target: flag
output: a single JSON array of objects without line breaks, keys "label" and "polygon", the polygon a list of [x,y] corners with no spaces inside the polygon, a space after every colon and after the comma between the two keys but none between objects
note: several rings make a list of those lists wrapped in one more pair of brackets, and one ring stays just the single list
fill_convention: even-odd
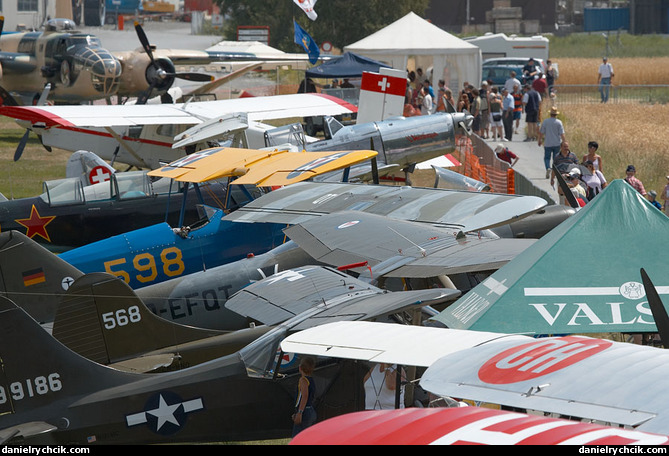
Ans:
[{"label": "flag", "polygon": [[313,40],[309,34],[299,26],[295,20],[294,22],[294,42],[297,44],[302,46],[308,54],[310,63],[315,64],[318,60],[320,54],[319,47]]},{"label": "flag", "polygon": [[298,5],[306,14],[310,19],[315,21],[318,16],[314,9],[315,3],[316,5],[317,0],[294,0],[294,3]]},{"label": "flag", "polygon": [[44,272],[42,268],[39,268],[28,271],[23,272],[22,274],[24,285],[26,287],[42,283],[46,281]]}]

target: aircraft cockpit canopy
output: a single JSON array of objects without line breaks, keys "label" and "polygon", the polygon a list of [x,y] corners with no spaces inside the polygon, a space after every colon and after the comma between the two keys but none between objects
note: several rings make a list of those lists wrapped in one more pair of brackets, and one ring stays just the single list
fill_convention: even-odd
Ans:
[{"label": "aircraft cockpit canopy", "polygon": [[66,40],[67,46],[67,50],[70,51],[73,47],[78,46],[84,46],[94,48],[102,48],[101,40],[97,37],[93,35],[87,34],[76,34],[69,36]]},{"label": "aircraft cockpit canopy", "polygon": [[45,31],[50,32],[56,32],[71,31],[75,30],[76,26],[75,22],[70,19],[62,18],[54,18],[56,19],[51,19],[46,23],[45,27]]}]

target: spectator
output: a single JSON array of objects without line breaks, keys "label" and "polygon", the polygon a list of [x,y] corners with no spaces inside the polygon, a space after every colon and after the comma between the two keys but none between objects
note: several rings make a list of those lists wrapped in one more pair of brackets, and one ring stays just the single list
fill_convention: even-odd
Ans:
[{"label": "spectator", "polygon": [[555,83],[559,76],[557,67],[554,67],[550,59],[546,61],[546,79],[548,90],[549,96],[553,91],[553,87]]},{"label": "spectator", "polygon": [[433,101],[428,89],[424,86],[421,90],[420,96],[421,102],[421,108],[420,106],[421,115],[429,115],[433,114]]},{"label": "spectator", "polygon": [[542,98],[545,98],[548,85],[547,84],[546,80],[541,72],[540,71],[537,75],[536,79],[532,82],[531,86],[537,91]]},{"label": "spectator", "polygon": [[510,92],[506,88],[502,88],[502,100],[503,116],[502,120],[504,131],[504,141],[511,141],[513,136],[513,121],[514,99]]},{"label": "spectator", "polygon": [[541,97],[537,91],[530,85],[526,85],[526,90],[524,107],[526,115],[527,133],[527,138],[523,141],[536,141],[539,135],[538,124],[540,113],[541,101]]},{"label": "spectator", "polygon": [[503,138],[503,125],[502,121],[503,115],[503,107],[501,98],[497,92],[497,88],[493,87],[491,90],[490,100],[489,98],[490,115],[491,139],[500,140]]},{"label": "spectator", "polygon": [[595,141],[590,141],[587,146],[588,148],[588,152],[583,158],[584,163],[589,160],[593,163],[595,169],[603,172],[602,161],[602,157],[597,154],[598,147],[598,143]]},{"label": "spectator", "polygon": [[496,156],[500,159],[508,163],[512,168],[520,158],[516,154],[509,150],[509,148],[500,143],[495,149]]},{"label": "spectator", "polygon": [[524,93],[521,90],[520,86],[514,86],[514,92],[511,94],[514,100],[513,119],[515,123],[514,130],[515,135],[520,133],[518,131],[523,110],[523,104],[522,102]]},{"label": "spectator", "polygon": [[521,86],[521,82],[517,79],[515,71],[511,71],[509,77],[505,82],[503,88],[503,89],[507,89],[509,93],[513,93],[513,89],[515,85]]},{"label": "spectator", "polygon": [[470,105],[468,93],[462,92],[458,101],[457,106],[457,111],[459,112],[463,112],[466,110],[468,113],[470,109]]},{"label": "spectator", "polygon": [[487,139],[489,136],[489,97],[488,84],[485,80],[481,83],[481,87],[479,91],[479,95],[481,100],[480,109],[481,112],[480,129],[481,134],[480,135],[483,139]]},{"label": "spectator", "polygon": [[[575,154],[570,151],[569,144],[567,141],[563,141],[560,146],[559,153],[553,156],[553,164],[557,170],[561,173],[567,173],[571,166],[569,165],[578,165],[578,160]],[[555,178],[554,172],[551,172],[551,179],[550,183],[553,187]],[[579,179],[580,177],[580,171],[579,173]]]},{"label": "spectator", "polygon": [[628,165],[626,172],[626,176],[624,180],[639,192],[641,195],[646,196],[646,191],[642,182],[635,176],[636,170],[633,165]]},{"label": "spectator", "polygon": [[341,82],[340,88],[354,88],[354,85],[351,83],[350,82],[348,78],[344,78],[342,84]]},{"label": "spectator", "polygon": [[522,71],[523,75],[524,83],[532,83],[538,73],[536,63],[533,58],[530,58],[523,68]]},{"label": "spectator", "polygon": [[607,182],[603,174],[600,170],[595,169],[594,164],[591,160],[584,161],[584,166],[588,169],[589,173],[583,174],[582,179],[586,186],[586,197],[589,202],[607,186]]},{"label": "spectator", "polygon": [[565,131],[562,122],[558,119],[559,111],[555,106],[550,109],[550,117],[542,122],[539,130],[538,141],[538,146],[544,145],[544,162],[546,170],[546,176],[547,180],[551,175],[551,160],[560,150],[560,146],[562,142],[565,142]]},{"label": "spectator", "polygon": [[663,206],[665,213],[669,214],[667,210],[667,203],[669,200],[669,175],[666,176],[667,182],[667,183],[664,188],[663,191],[661,199],[663,200]]},{"label": "spectator", "polygon": [[603,57],[603,63],[599,66],[598,75],[598,81],[601,98],[601,102],[604,103],[608,102],[611,82],[614,75],[612,65],[608,61],[607,57]]},{"label": "spectator", "polygon": [[654,190],[650,190],[648,193],[648,199],[653,206],[654,206],[661,211],[662,211],[662,204],[659,203],[656,199],[657,194]]}]

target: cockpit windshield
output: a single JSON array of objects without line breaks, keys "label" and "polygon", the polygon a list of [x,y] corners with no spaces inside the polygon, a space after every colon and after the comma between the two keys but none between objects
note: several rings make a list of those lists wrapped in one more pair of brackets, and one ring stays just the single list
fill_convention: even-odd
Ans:
[{"label": "cockpit windshield", "polygon": [[67,45],[67,51],[71,50],[73,47],[78,46],[97,47],[101,47],[101,40],[97,37],[93,35],[85,34],[80,34],[78,35],[72,35],[68,37],[66,41]]}]

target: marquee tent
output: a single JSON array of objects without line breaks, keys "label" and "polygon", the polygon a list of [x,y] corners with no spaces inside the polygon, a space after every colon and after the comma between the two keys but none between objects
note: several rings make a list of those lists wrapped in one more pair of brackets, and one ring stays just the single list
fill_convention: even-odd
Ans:
[{"label": "marquee tent", "polygon": [[458,38],[411,12],[393,23],[359,41],[344,47],[344,51],[352,52],[382,61],[396,68],[408,68],[410,58],[414,59],[416,67],[420,67],[425,70],[431,66],[433,67],[432,82],[434,86],[442,78],[452,90],[460,90],[462,85],[466,81],[478,86],[481,81],[481,69],[482,59],[479,47]]},{"label": "marquee tent", "polygon": [[380,67],[390,67],[387,64],[362,56],[349,52],[345,52],[342,56],[325,62],[306,71],[306,76],[314,78],[352,78],[361,77],[364,71],[373,72],[378,72]]}]

